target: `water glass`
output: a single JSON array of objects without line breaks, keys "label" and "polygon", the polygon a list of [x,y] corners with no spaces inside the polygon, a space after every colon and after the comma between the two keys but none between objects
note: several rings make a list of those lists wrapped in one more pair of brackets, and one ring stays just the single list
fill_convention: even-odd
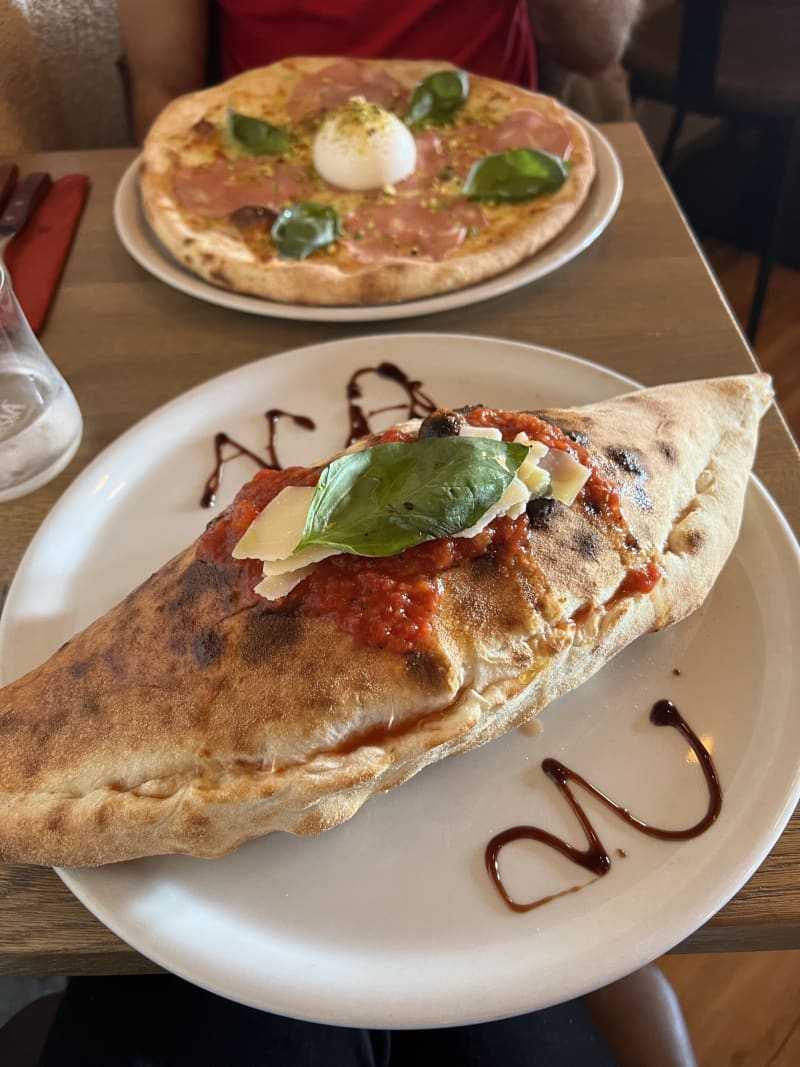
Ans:
[{"label": "water glass", "polygon": [[72,458],[82,438],[83,424],[80,410],[68,385],[42,348],[19,307],[7,274],[0,260],[0,502],[34,491],[55,477]]}]

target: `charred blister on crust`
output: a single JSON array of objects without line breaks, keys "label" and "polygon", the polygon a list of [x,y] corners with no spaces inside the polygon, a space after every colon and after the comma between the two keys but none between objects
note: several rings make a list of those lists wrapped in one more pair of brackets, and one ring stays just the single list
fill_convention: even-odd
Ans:
[{"label": "charred blister on crust", "polygon": [[116,678],[122,678],[126,676],[128,668],[127,646],[122,640],[107,647],[102,654],[102,660],[105,670],[112,676]]},{"label": "charred blister on crust", "polygon": [[651,498],[641,483],[637,482],[627,488],[626,494],[640,511],[644,512],[648,512],[652,511],[653,507]]},{"label": "charred blister on crust", "polygon": [[66,724],[68,716],[66,712],[62,710],[54,713],[48,717],[35,720],[30,724],[30,733],[33,738],[41,744],[45,744],[57,735],[63,729]]},{"label": "charred blister on crust", "polygon": [[214,665],[219,659],[224,649],[224,640],[221,634],[215,630],[202,631],[195,637],[193,643],[193,652],[195,660],[200,668],[207,668]]},{"label": "charred blister on crust", "polygon": [[240,655],[243,661],[249,665],[255,665],[272,657],[276,650],[292,646],[299,641],[303,631],[303,621],[297,614],[269,612],[255,607],[248,614],[247,624],[240,648]]},{"label": "charred blister on crust", "polygon": [[88,717],[93,717],[97,716],[101,708],[101,702],[98,693],[94,690],[90,689],[83,694],[80,704],[80,710],[82,714]]},{"label": "charred blister on crust", "polygon": [[66,813],[63,805],[57,808],[49,817],[46,824],[47,831],[55,834],[63,830],[66,823]]},{"label": "charred blister on crust", "polygon": [[704,534],[698,529],[694,528],[687,531],[685,537],[686,549],[689,554],[697,554],[701,549],[705,542]]},{"label": "charred blister on crust", "polygon": [[38,776],[43,764],[43,760],[41,756],[31,754],[26,757],[23,767],[23,771],[25,779],[34,779]]},{"label": "charred blister on crust", "polygon": [[552,497],[538,497],[529,501],[526,507],[526,515],[532,529],[545,530],[549,528],[555,520],[562,505]]},{"label": "charred blister on crust", "polygon": [[599,536],[592,530],[580,530],[576,534],[573,540],[572,546],[577,553],[584,559],[591,561],[596,560],[599,555],[601,546]]},{"label": "charred blister on crust", "polygon": [[572,429],[567,429],[562,431],[565,435],[568,438],[575,443],[587,448],[590,446],[591,440],[590,435],[584,432]]},{"label": "charred blister on crust", "polygon": [[485,593],[478,587],[474,589],[475,601],[484,600],[486,604],[493,606],[487,614],[484,608],[484,618],[491,621],[492,625],[513,632],[517,632],[527,627],[530,620],[531,602],[524,594],[522,583],[517,574],[511,577],[514,567],[497,560],[490,554],[477,558],[469,564],[474,580],[478,583],[493,587],[486,589]]},{"label": "charred blister on crust", "polygon": [[538,418],[560,430],[567,438],[583,447],[589,447],[591,439],[589,420],[585,419],[581,421],[560,418],[545,410],[532,412]]},{"label": "charred blister on crust", "polygon": [[233,595],[226,582],[223,570],[208,562],[201,560],[194,560],[184,571],[179,580],[176,595],[165,603],[165,610],[170,613],[181,614],[193,610],[198,600],[204,595],[211,594],[218,603],[222,611],[227,614],[232,606]]},{"label": "charred blister on crust", "polygon": [[628,473],[645,480],[650,476],[640,456],[631,450],[623,447],[615,446],[610,446],[605,449],[605,453],[612,462],[621,469]]},{"label": "charred blister on crust", "polygon": [[17,728],[18,724],[17,716],[10,713],[0,716],[0,733]]},{"label": "charred blister on crust", "polygon": [[679,458],[677,448],[671,443],[661,440],[656,442],[656,446],[660,454],[665,458],[667,462],[673,465],[677,464]]},{"label": "charred blister on crust", "polygon": [[210,818],[202,813],[198,812],[189,812],[185,819],[185,825],[187,829],[192,837],[201,837],[205,836],[211,824]]},{"label": "charred blister on crust", "polygon": [[404,663],[406,671],[413,683],[423,690],[439,691],[446,680],[449,669],[448,661],[444,658],[430,652],[420,651],[406,653]]},{"label": "charred blister on crust", "polygon": [[631,476],[632,480],[626,480],[624,487],[625,495],[640,512],[651,512],[653,508],[652,501],[645,487],[650,477],[648,469],[640,453],[621,446],[607,446],[605,450],[605,455],[618,469]]},{"label": "charred blister on crust", "polygon": [[221,285],[229,288],[233,288],[233,284],[227,274],[223,270],[216,268],[211,270],[209,274],[210,279]]}]

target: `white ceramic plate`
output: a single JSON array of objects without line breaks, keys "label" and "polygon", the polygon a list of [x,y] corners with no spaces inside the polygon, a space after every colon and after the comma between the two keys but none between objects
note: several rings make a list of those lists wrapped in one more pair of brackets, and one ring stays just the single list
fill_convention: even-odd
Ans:
[{"label": "white ceramic plate", "polygon": [[596,157],[597,175],[586,201],[577,216],[561,234],[536,255],[509,271],[476,285],[450,293],[393,305],[328,307],[283,304],[222,289],[189,272],[177,262],[158,240],[143,215],[138,188],[138,159],[131,164],[121,179],[114,201],[114,220],[118,235],[129,254],[147,271],[174,288],[202,300],[232,309],[280,318],[335,322],[388,320],[424,315],[472,304],[507,292],[529,283],[563,266],[590,245],[602,232],[615,214],[622,194],[623,182],[621,166],[612,146],[597,129],[574,116],[587,127]]},{"label": "white ceramic plate", "polygon": [[[752,481],[738,547],[704,608],[680,626],[639,640],[584,686],[544,710],[541,736],[513,734],[457,759],[433,766],[399,789],[372,800],[348,823],[315,839],[301,839],[278,833],[250,843],[224,860],[160,857],[93,870],[61,871],[64,881],[95,915],[131,945],[169,970],[233,999],[291,1016],[345,1025],[426,1026],[483,1020],[545,1007],[616,979],[674,946],[718,910],[752,874],[780,834],[797,800],[800,732],[798,672],[800,563],[793,537],[764,489]],[[12,584],[0,630],[0,669],[6,679],[35,665],[203,530],[210,515],[196,503],[212,462],[212,435],[222,429],[257,451],[264,445],[263,409],[275,405],[314,416],[319,431],[281,435],[282,462],[308,462],[342,445],[347,425],[344,384],[354,369],[388,359],[422,380],[437,403],[456,405],[477,401],[511,408],[588,402],[628,390],[634,383],[593,365],[547,350],[472,336],[409,335],[360,338],[293,351],[238,368],[187,393],[145,419],[102,453],[67,490],[35,537]],[[725,794],[721,817],[704,836],[677,844],[644,838],[589,799],[586,806],[614,861],[608,876],[528,914],[513,914],[501,901],[484,869],[483,850],[493,833],[521,822],[534,822],[581,845],[581,832],[539,767],[543,757],[555,755],[647,820],[676,828],[691,825],[706,809],[702,773],[675,731],[656,730],[647,720],[653,701],[670,697],[713,752]],[[505,854],[505,874],[515,895],[528,900],[589,879],[554,853],[530,845]],[[253,469],[241,458],[226,470],[220,507]],[[391,402],[387,384],[367,404]]]}]

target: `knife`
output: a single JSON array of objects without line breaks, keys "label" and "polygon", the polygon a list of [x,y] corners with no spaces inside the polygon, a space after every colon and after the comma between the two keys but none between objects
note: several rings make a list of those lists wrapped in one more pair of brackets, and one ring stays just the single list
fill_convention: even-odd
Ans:
[{"label": "knife", "polygon": [[[10,240],[20,232],[52,186],[52,180],[49,174],[41,171],[29,175],[16,185],[0,218],[0,263],[2,263],[5,249]],[[2,201],[2,192],[0,192],[0,204]],[[2,172],[0,172],[0,181],[2,181]]]}]

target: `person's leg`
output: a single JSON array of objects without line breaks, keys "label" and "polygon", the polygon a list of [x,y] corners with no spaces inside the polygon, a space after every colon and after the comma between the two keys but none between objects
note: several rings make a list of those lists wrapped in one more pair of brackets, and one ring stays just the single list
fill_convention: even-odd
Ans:
[{"label": "person's leg", "polygon": [[582,1000],[576,1000],[535,1013],[479,1025],[435,1030],[393,1032],[391,1067],[422,1067],[455,1064],[462,1067],[574,1067],[618,1067],[617,1062],[590,1016]]},{"label": "person's leg", "polygon": [[221,1067],[224,1063],[245,1067],[315,1067],[387,1067],[389,1060],[389,1034],[306,1023],[254,1010],[206,992],[173,976],[148,975],[71,979],[48,1036],[38,1067]]}]

